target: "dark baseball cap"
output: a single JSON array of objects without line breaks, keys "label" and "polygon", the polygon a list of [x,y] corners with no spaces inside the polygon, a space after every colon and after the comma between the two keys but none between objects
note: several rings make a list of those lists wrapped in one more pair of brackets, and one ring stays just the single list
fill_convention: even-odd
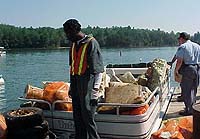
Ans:
[{"label": "dark baseball cap", "polygon": [[74,19],[70,19],[68,20],[63,24],[64,30],[68,32],[69,31],[79,32],[81,29],[81,25],[78,20]]},{"label": "dark baseball cap", "polygon": [[181,32],[179,35],[178,39],[182,38],[186,40],[188,40],[190,37],[190,35],[185,32]]}]

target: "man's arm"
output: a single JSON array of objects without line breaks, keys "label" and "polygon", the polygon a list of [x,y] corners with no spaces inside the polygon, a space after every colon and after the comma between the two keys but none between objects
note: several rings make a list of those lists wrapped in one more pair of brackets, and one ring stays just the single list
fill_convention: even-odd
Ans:
[{"label": "man's arm", "polygon": [[179,75],[177,74],[179,74],[179,69],[180,69],[183,62],[183,59],[179,57],[177,59],[175,70],[175,74]]},{"label": "man's arm", "polygon": [[91,97],[91,100],[97,100],[99,97],[99,89],[101,84],[102,78],[102,73],[97,73],[96,75],[95,73],[94,79],[94,83],[92,91],[93,90]]},{"label": "man's arm", "polygon": [[99,90],[101,84],[102,78],[102,73],[97,73],[96,75],[95,73],[94,85],[93,89],[97,91]]},{"label": "man's arm", "polygon": [[94,80],[92,92],[91,96],[90,105],[97,105],[98,99],[100,97],[99,94],[99,89],[101,84],[102,78],[102,77],[104,70],[103,61],[101,51],[98,43],[94,38],[91,42],[91,46],[90,49],[91,47],[90,56],[90,63],[91,61],[90,66],[91,74],[95,75],[94,76]]}]

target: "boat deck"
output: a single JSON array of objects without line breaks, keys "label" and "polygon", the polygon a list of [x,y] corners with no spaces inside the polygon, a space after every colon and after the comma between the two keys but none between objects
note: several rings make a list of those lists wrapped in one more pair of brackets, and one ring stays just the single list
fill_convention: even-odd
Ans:
[{"label": "boat deck", "polygon": [[[165,115],[164,120],[171,118],[176,118],[181,117],[183,116],[179,115],[179,111],[183,110],[185,106],[183,102],[179,102],[177,101],[177,97],[181,95],[181,89],[180,87],[176,87],[173,96],[172,94],[172,98],[167,111]],[[200,87],[198,88],[197,97],[197,102],[200,102]]]}]

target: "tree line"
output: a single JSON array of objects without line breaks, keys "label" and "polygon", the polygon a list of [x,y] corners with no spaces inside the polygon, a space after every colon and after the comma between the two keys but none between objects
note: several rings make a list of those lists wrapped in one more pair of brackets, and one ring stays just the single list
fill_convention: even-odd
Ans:
[{"label": "tree line", "polygon": [[[170,32],[170,33],[162,31],[159,29],[155,30],[143,29],[136,29],[130,26],[124,27],[120,27],[114,26],[110,28],[106,27],[107,28],[93,27],[89,26],[81,30],[87,34],[92,34],[98,41],[102,47],[114,47],[112,48],[119,47],[129,48],[132,47],[156,47],[173,46],[177,45],[177,41],[178,33]],[[7,49],[24,48],[45,48],[45,49],[65,47],[69,47],[69,41],[67,40],[62,27],[57,29],[49,27],[30,28],[20,27],[11,26],[11,25],[0,24],[0,47],[3,47]],[[200,43],[200,33],[197,32],[190,38],[194,41]]]}]

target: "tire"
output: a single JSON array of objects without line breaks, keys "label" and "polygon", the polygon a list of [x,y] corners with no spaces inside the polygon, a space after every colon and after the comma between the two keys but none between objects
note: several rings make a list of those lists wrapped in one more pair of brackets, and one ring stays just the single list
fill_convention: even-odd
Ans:
[{"label": "tire", "polygon": [[14,110],[11,110],[4,113],[8,130],[12,130],[21,129],[31,128],[35,126],[39,126],[43,123],[44,119],[42,110],[38,108],[30,107],[25,107]]},{"label": "tire", "polygon": [[49,132],[48,133],[49,129],[48,123],[49,122],[45,121],[39,126],[35,126],[31,128],[23,129],[19,129],[8,131],[8,139],[16,139],[16,137],[22,139],[45,139],[47,136]]}]

